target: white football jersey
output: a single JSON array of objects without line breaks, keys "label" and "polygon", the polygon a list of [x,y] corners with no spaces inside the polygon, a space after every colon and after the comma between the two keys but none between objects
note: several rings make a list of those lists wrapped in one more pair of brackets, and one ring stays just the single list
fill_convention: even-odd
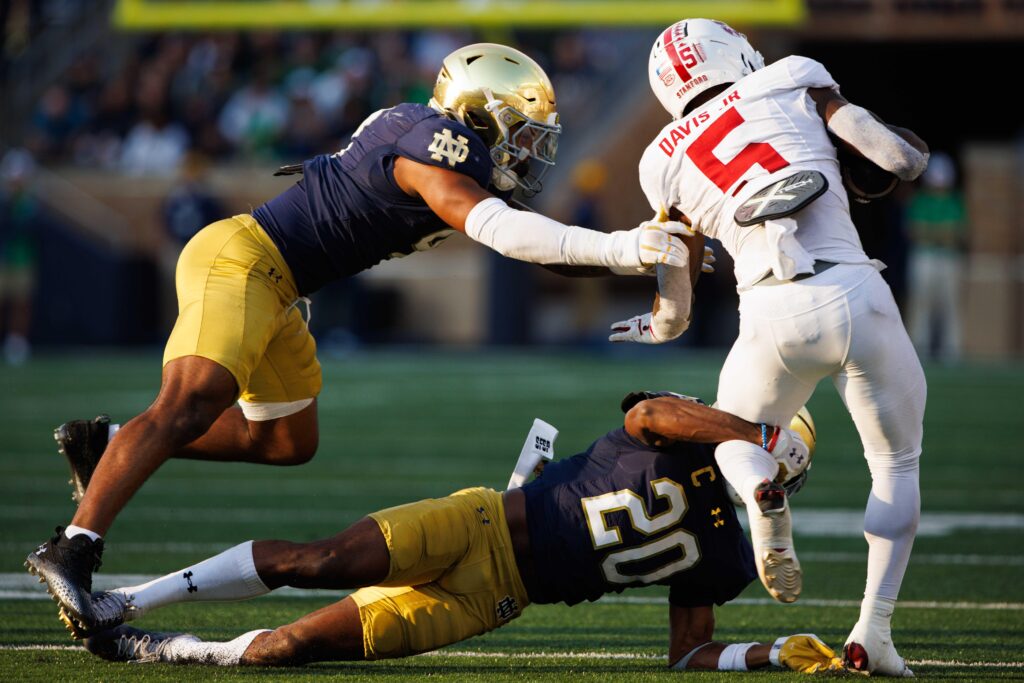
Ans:
[{"label": "white football jersey", "polygon": [[865,254],[849,214],[848,200],[842,184],[835,148],[806,88],[838,86],[820,62],[792,55],[748,75],[705,104],[666,126],[647,148],[640,163],[640,183],[652,207],[658,214],[675,207],[688,217],[696,230],[721,241],[736,263],[736,279],[741,290],[765,276],[771,266],[763,223],[742,229],[732,218],[736,208],[753,194],[771,184],[800,171],[815,170],[825,174],[830,189],[793,218],[797,221],[796,237],[801,247],[813,258],[841,263],[874,263]]}]

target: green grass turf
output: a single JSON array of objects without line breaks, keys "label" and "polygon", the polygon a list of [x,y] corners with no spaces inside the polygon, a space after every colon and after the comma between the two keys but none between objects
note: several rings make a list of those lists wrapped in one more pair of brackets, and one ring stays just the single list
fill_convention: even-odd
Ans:
[{"label": "green grass turf", "polygon": [[[555,450],[562,456],[582,450],[595,438],[622,423],[617,401],[630,389],[670,389],[713,398],[722,355],[655,351],[644,355],[395,353],[361,355],[324,362],[325,390],[321,397],[321,448],[313,463],[293,469],[180,461],[169,462],[132,501],[109,535],[103,573],[164,573],[214,553],[217,548],[255,537],[310,539],[334,533],[368,511],[473,485],[504,486],[533,417],[542,417],[562,430]],[[4,418],[0,450],[0,573],[20,572],[23,555],[72,515],[64,461],[56,455],[50,431],[62,420],[108,412],[121,421],[146,408],[160,380],[158,356],[82,353],[71,356],[43,357],[20,369],[0,368],[0,413]],[[260,675],[262,680],[303,680],[327,676],[413,680],[429,675],[461,680],[549,679],[642,680],[663,676],[667,610],[662,604],[594,604],[572,608],[537,606],[506,628],[448,649],[522,654],[598,651],[644,655],[642,659],[453,656],[442,653],[391,663],[321,665]],[[1022,513],[1024,491],[1018,475],[1024,444],[1019,398],[1024,388],[1024,365],[979,365],[957,368],[928,367],[929,391],[922,487],[924,512]],[[917,675],[934,679],[981,680],[1024,677],[1024,667],[981,666],[977,663],[1024,662],[1024,610],[901,608],[895,618],[896,642],[907,659],[976,664],[918,664]],[[1024,528],[969,530],[919,538],[900,598],[909,601],[1023,603],[1024,599]],[[870,484],[854,429],[833,389],[824,381],[809,404],[819,430],[819,449],[808,485],[795,501],[795,507],[862,509]],[[157,666],[129,669],[95,660],[79,650],[0,650],[0,680],[148,680],[235,679],[253,672]],[[223,640],[246,630],[283,624],[331,600],[269,597],[249,603],[172,607],[147,617],[139,626],[192,631]],[[785,633],[811,630],[838,647],[856,618],[856,608],[743,604],[719,609],[718,637],[733,641],[768,640]],[[804,599],[858,600],[863,587],[865,543],[859,537],[797,537],[805,568]],[[69,644],[47,601],[0,600],[0,646]],[[975,564],[951,563],[949,555],[974,557]],[[742,597],[763,598],[765,592],[755,584]],[[792,678],[783,673],[758,673],[758,679]],[[660,588],[625,595],[662,596]]]}]

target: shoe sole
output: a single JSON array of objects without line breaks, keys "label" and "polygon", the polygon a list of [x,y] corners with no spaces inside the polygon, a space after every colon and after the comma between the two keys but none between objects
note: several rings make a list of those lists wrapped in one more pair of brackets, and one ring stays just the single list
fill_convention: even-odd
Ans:
[{"label": "shoe sole", "polygon": [[[757,551],[757,570],[762,583],[774,600],[783,603],[794,603],[798,598],[802,589],[802,571],[791,540],[787,547],[770,547]],[[773,528],[768,537],[791,536],[791,534],[775,533],[775,524],[785,524],[783,517],[785,509],[764,513],[764,517],[771,522]]]},{"label": "shoe sole", "polygon": [[36,577],[40,583],[44,584],[49,595],[59,605],[58,617],[70,633],[73,640],[78,640],[87,637],[90,631],[77,612],[63,603],[51,586],[45,575],[32,561],[31,555],[23,563],[29,574]]},{"label": "shoe sole", "polygon": [[758,568],[760,579],[771,596],[777,601],[788,604],[796,601],[801,593],[802,585],[802,572],[799,564],[792,549],[768,549],[763,552],[758,563]]},{"label": "shoe sole", "polygon": [[71,438],[68,429],[68,423],[64,423],[54,430],[54,438],[58,445],[58,451],[68,462],[71,467],[72,477],[68,480],[68,484],[72,486],[72,500],[76,503],[80,503],[84,495],[85,488],[80,482],[72,462],[67,452],[67,445]]}]

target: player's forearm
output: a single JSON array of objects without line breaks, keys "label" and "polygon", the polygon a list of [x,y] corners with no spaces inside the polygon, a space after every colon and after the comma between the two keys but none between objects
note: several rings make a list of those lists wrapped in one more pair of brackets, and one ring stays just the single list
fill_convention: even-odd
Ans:
[{"label": "player's forearm", "polygon": [[645,441],[655,447],[662,447],[677,441],[685,441],[703,443],[719,443],[725,441],[740,440],[761,445],[762,439],[761,426],[728,413],[693,402],[669,398],[656,398],[640,402],[630,410],[626,417],[627,429],[632,433],[642,434]]},{"label": "player's forearm", "polygon": [[628,232],[603,233],[575,226],[568,226],[536,213],[514,209],[498,198],[490,198],[479,203],[470,211],[465,222],[466,235],[508,257],[539,264],[563,264],[573,266],[596,266],[634,268],[643,266],[636,237]]},{"label": "player's forearm", "polygon": [[924,144],[916,135],[912,143],[874,117],[865,109],[849,102],[837,109],[828,119],[827,126],[830,131],[852,146],[865,157],[883,169],[892,173],[903,180],[914,180],[926,169],[928,157],[927,148],[923,150],[917,148],[914,143]]},{"label": "player's forearm", "polygon": [[741,671],[762,668],[770,664],[769,654],[771,649],[771,644],[752,643],[733,645],[713,641],[692,651],[688,656],[681,657],[671,664],[671,668],[679,670],[706,670]]}]

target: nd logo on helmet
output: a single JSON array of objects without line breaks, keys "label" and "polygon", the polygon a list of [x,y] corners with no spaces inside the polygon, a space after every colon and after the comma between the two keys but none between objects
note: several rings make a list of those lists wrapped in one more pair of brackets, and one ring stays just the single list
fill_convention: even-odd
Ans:
[{"label": "nd logo on helmet", "polygon": [[466,160],[469,152],[468,139],[461,135],[453,139],[451,131],[446,128],[441,132],[435,133],[432,143],[427,147],[431,154],[431,158],[436,161],[447,159],[449,166],[453,167],[457,164]]}]

